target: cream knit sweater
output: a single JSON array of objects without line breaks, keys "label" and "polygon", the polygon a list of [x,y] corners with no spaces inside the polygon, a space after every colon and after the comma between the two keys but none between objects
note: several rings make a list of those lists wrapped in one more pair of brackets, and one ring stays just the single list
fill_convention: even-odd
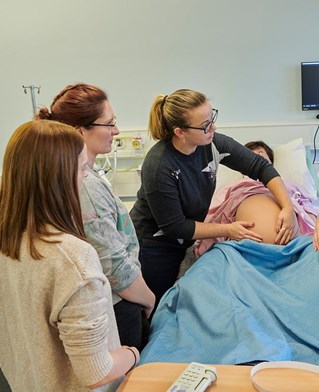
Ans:
[{"label": "cream knit sweater", "polygon": [[[112,359],[109,352],[120,347],[117,329],[114,316],[110,286],[102,271],[99,259],[93,247],[87,243],[67,234],[59,234],[60,244],[49,244],[42,241],[36,244],[37,248],[44,257],[41,261],[32,259],[28,252],[26,237],[22,240],[20,261],[13,260],[0,253],[0,365],[11,387],[14,392],[73,392],[89,391],[84,385],[92,385],[107,375],[112,366]],[[119,382],[96,389],[100,391],[115,391]]]}]

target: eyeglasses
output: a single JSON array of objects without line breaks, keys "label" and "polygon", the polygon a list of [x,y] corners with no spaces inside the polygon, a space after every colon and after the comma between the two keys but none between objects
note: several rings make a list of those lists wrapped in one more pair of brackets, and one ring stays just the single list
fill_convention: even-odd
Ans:
[{"label": "eyeglasses", "polygon": [[111,127],[115,127],[116,125],[116,116],[115,118],[114,116],[113,121],[112,123],[94,123],[88,124],[91,126],[96,126]]},{"label": "eyeglasses", "polygon": [[205,133],[203,134],[207,134],[211,126],[211,125],[215,123],[218,117],[218,110],[216,109],[212,109],[212,111],[211,120],[203,127],[196,127],[188,126],[184,127],[187,128],[201,130]]}]

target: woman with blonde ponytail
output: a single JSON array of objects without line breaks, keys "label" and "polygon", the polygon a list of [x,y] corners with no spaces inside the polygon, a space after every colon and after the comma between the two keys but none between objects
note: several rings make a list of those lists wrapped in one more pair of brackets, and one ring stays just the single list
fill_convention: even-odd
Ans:
[{"label": "woman with blonde ponytail", "polygon": [[137,195],[137,200],[131,212],[131,216],[140,242],[140,260],[145,281],[156,296],[156,306],[162,296],[174,283],[178,275],[180,264],[184,257],[186,250],[197,239],[211,238],[224,236],[230,239],[239,240],[246,238],[261,242],[263,238],[251,230],[255,222],[245,221],[234,222],[230,224],[204,223],[216,184],[216,175],[219,163],[229,167],[255,179],[259,179],[273,194],[281,209],[278,220],[276,243],[284,244],[292,239],[295,225],[295,217],[290,199],[286,189],[276,170],[262,157],[254,153],[231,138],[216,132],[217,109],[213,108],[205,95],[194,90],[180,89],[169,95],[160,95],[155,98],[150,111],[149,130],[151,137],[158,142],[150,149],[143,163],[141,175],[141,186]]}]

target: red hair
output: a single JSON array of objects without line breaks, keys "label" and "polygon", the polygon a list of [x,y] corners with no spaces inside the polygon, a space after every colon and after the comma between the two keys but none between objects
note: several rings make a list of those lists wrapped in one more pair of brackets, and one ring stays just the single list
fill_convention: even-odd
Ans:
[{"label": "red hair", "polygon": [[102,90],[95,86],[83,83],[77,83],[77,84],[66,86],[54,99],[49,110],[46,108],[41,108],[36,116],[37,119],[45,119],[58,121],[75,127],[89,127],[91,123],[94,123],[102,115],[103,109],[103,104],[108,98],[107,94]]}]

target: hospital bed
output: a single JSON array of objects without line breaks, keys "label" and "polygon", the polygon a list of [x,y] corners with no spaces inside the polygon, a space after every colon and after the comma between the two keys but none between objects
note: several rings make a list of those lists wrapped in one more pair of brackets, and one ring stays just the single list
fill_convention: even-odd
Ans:
[{"label": "hospital bed", "polygon": [[[244,364],[262,361],[294,360],[319,364],[319,307],[318,294],[319,254],[313,251],[312,236],[303,236],[295,239],[285,246],[258,243],[248,240],[219,242],[202,255],[163,297],[152,320],[150,339],[141,356],[141,364],[152,362],[194,362],[229,364]],[[299,138],[274,148],[275,158],[275,166],[284,179],[299,184],[318,206],[318,179],[307,150]],[[237,181],[240,174],[220,166],[218,170],[217,188]]]}]

